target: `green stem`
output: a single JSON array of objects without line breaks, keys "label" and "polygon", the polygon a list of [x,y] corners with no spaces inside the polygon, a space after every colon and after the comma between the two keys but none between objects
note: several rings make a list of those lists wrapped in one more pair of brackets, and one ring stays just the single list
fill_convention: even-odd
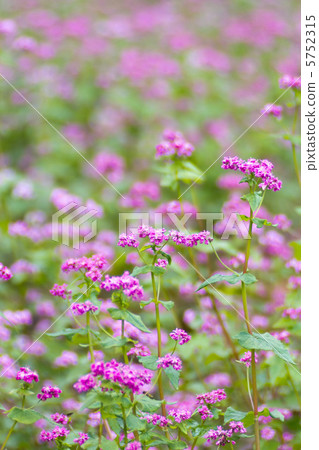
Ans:
[{"label": "green stem", "polygon": [[194,439],[193,444],[191,448],[191,450],[194,450],[196,444],[198,439],[198,436]]},{"label": "green stem", "polygon": [[238,272],[235,271],[229,267],[222,261],[217,252],[215,248],[212,243],[211,241],[210,244],[215,254],[215,255],[220,263],[227,269],[233,273],[237,275],[238,275]]},{"label": "green stem", "polygon": [[[156,318],[157,340],[157,348],[158,358],[160,358],[162,354],[161,343],[161,328],[160,319],[159,308],[158,295],[156,287],[155,278],[154,273],[151,273],[153,291],[155,308]],[[166,416],[166,408],[164,402],[163,404],[164,398],[163,386],[162,379],[162,374],[160,371],[158,378],[158,385],[159,395],[162,402],[161,407],[163,416],[167,417]]]},{"label": "green stem", "polygon": [[[1,450],[5,450],[4,449],[12,433],[13,432],[15,427],[18,422],[16,421],[14,421],[1,447]],[[26,398],[24,394],[22,397],[22,409],[24,409],[25,403]]]},{"label": "green stem", "polygon": [[93,345],[92,338],[90,331],[90,314],[88,311],[86,314],[87,333],[88,337],[89,349],[91,358],[91,362],[94,363],[95,358],[94,357]]},{"label": "green stem", "polygon": [[9,431],[1,448],[1,450],[4,450],[5,447],[15,427],[17,423],[17,421],[14,421]]},{"label": "green stem", "polygon": [[124,433],[124,441],[126,445],[128,443],[127,428],[126,417],[125,410],[122,404],[121,406],[123,418],[124,430],[123,429]]},{"label": "green stem", "polygon": [[[252,380],[253,402],[254,420],[255,442],[255,450],[260,450],[260,437],[259,432],[258,409],[258,399],[257,382],[256,369],[255,354],[255,350],[251,350],[251,360]],[[249,228],[245,259],[243,273],[246,273],[248,269],[248,263],[250,255],[251,241],[252,237],[253,213],[252,209],[250,207],[250,213]],[[242,297],[245,320],[247,331],[252,335],[252,331],[250,323],[248,307],[247,298],[246,285],[242,281]]]},{"label": "green stem", "polygon": [[[128,364],[129,362],[128,357],[126,351],[126,347],[124,344],[122,347],[123,357],[125,364]],[[121,322],[121,339],[124,339],[125,337],[125,322],[123,319]]]}]

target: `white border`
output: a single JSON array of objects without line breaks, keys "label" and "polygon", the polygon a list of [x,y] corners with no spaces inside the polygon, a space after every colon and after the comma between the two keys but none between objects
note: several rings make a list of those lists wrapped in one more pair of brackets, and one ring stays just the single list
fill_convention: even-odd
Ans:
[{"label": "white border", "polygon": [[[317,364],[319,336],[319,288],[318,284],[319,278],[319,184],[319,60],[319,0],[302,0],[301,5],[301,64],[302,96],[301,119],[301,168],[302,190],[302,217],[301,221],[302,233],[302,373],[302,448],[306,450],[317,448],[316,437],[318,429],[318,414],[316,410],[319,403],[319,389],[318,385],[319,373],[319,365]],[[307,95],[308,81],[316,81],[316,160],[317,171],[308,171],[307,162],[307,121],[304,115],[308,112]],[[306,37],[306,16],[315,15],[316,47],[316,67],[306,67],[305,41]],[[311,70],[313,74],[311,79],[310,75]]]}]

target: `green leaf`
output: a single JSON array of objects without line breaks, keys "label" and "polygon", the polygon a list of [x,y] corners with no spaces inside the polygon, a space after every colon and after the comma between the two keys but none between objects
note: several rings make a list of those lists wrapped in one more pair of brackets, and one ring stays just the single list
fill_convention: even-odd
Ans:
[{"label": "green leaf", "polygon": [[[108,338],[106,339],[96,343],[104,348],[108,348],[106,349],[117,347],[122,347],[128,343],[132,341],[131,340],[127,338]],[[89,345],[85,345],[86,347]]]},{"label": "green leaf", "polygon": [[152,303],[153,301],[152,297],[151,299],[142,301],[140,303],[140,307],[143,308],[143,307],[148,305]]},{"label": "green leaf", "polygon": [[258,191],[259,192],[250,193],[242,196],[241,199],[248,201],[249,204],[252,210],[253,211],[257,210],[261,203],[262,199],[262,193]]},{"label": "green leaf", "polygon": [[48,333],[47,336],[54,337],[66,336],[70,341],[75,334],[83,335],[87,335],[87,330],[83,328],[84,329],[79,328],[75,329],[67,328],[60,331],[53,333]]},{"label": "green leaf", "polygon": [[[265,219],[259,218],[252,218],[252,222],[257,225],[257,228],[261,228],[264,226],[271,226],[275,227],[279,226],[277,224],[273,224]],[[241,220],[248,221],[251,219],[248,216],[240,214],[238,214],[238,216]]]},{"label": "green leaf", "polygon": [[280,411],[276,410],[271,410],[273,411],[269,411],[269,414],[272,418],[280,420],[281,422],[285,422],[283,421],[285,420],[283,415]]},{"label": "green leaf", "polygon": [[280,358],[290,364],[295,364],[290,355],[289,352],[282,342],[273,337],[271,334],[267,333],[260,334],[253,332],[252,335],[246,331],[243,331],[234,337],[242,347],[249,350],[261,350],[272,351]]},{"label": "green leaf", "polygon": [[135,267],[133,270],[132,274],[131,274],[133,277],[140,274],[153,273],[155,274],[153,275],[160,275],[164,273],[165,271],[165,269],[164,268],[151,265],[144,265],[146,266],[139,267]]},{"label": "green leaf", "polygon": [[232,408],[233,407],[228,407],[224,415],[224,424],[225,424],[233,420],[236,421],[240,421],[245,418],[248,413],[246,412],[238,411]]},{"label": "green leaf", "polygon": [[156,412],[161,406],[162,402],[151,398],[145,395],[136,395],[135,398],[136,402],[140,405],[142,410],[146,412]]},{"label": "green leaf", "polygon": [[160,249],[159,254],[160,254],[165,258],[167,259],[169,265],[171,265],[172,259],[170,255],[165,252],[161,250]]},{"label": "green leaf", "polygon": [[157,370],[157,363],[158,357],[156,356],[148,355],[150,356],[139,357],[138,359],[141,364],[147,369],[152,370]]},{"label": "green leaf", "polygon": [[9,411],[8,416],[11,420],[16,421],[19,423],[28,424],[32,424],[39,420],[43,418],[43,415],[33,410],[22,409],[17,407],[14,407]]},{"label": "green leaf", "polygon": [[169,367],[164,369],[165,374],[166,374],[169,379],[172,386],[177,390],[178,390],[179,386],[180,371],[175,370],[172,366]]},{"label": "green leaf", "polygon": [[165,301],[159,300],[159,303],[163,305],[167,311],[171,310],[174,306],[176,304],[172,301]]},{"label": "green leaf", "polygon": [[90,439],[83,444],[80,447],[86,450],[95,450],[98,448],[104,450],[118,450],[118,446],[115,441],[108,440],[103,436],[101,437],[101,441],[99,444],[99,438]]},{"label": "green leaf", "polygon": [[201,289],[214,283],[218,282],[225,281],[230,284],[236,284],[240,282],[242,282],[248,285],[255,283],[257,280],[255,276],[251,273],[249,272],[247,273],[236,274],[228,275],[216,274],[209,278],[204,282],[200,285],[196,292]]},{"label": "green leaf", "polygon": [[146,425],[145,420],[144,421],[137,417],[133,414],[130,414],[126,419],[128,429],[133,431],[137,430],[139,431],[144,430]]},{"label": "green leaf", "polygon": [[145,325],[139,315],[134,314],[127,310],[122,310],[115,308],[109,308],[108,311],[113,319],[118,320],[122,320],[126,321],[130,323],[137,328],[142,331],[149,333],[151,332]]}]

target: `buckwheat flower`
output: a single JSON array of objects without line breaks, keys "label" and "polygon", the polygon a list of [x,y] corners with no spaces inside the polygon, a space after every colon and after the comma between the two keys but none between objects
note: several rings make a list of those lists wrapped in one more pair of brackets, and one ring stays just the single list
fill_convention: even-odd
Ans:
[{"label": "buckwheat flower", "polygon": [[273,165],[270,161],[266,160],[259,160],[251,158],[246,161],[239,158],[237,156],[233,157],[224,157],[221,167],[226,170],[228,169],[236,171],[238,170],[243,173],[247,175],[252,175],[256,177],[261,179],[259,186],[262,190],[266,189],[276,191],[280,190],[282,186],[282,182],[272,174]]},{"label": "buckwheat flower", "polygon": [[138,342],[135,346],[130,349],[127,353],[128,356],[134,355],[139,356],[147,356],[151,355],[151,352],[146,346],[139,343]]},{"label": "buckwheat flower", "polygon": [[167,427],[167,425],[171,425],[172,423],[172,421],[163,416],[159,415],[155,413],[156,414],[148,415],[144,416],[143,419],[144,419],[149,423],[153,423],[151,424],[156,425],[162,427]]},{"label": "buckwheat flower", "polygon": [[156,263],[154,265],[158,267],[164,268],[168,265],[168,261],[165,259],[158,259]]},{"label": "buckwheat flower", "polygon": [[238,422],[232,421],[229,424],[229,428],[231,429],[233,433],[246,433],[247,431],[245,427],[244,427],[242,422]]},{"label": "buckwheat flower", "polygon": [[261,114],[268,115],[273,115],[274,117],[281,118],[282,112],[282,108],[280,105],[270,104],[266,104],[261,111]]},{"label": "buckwheat flower", "polygon": [[62,427],[56,426],[52,431],[48,431],[42,430],[40,434],[40,440],[43,441],[51,441],[56,439],[60,437],[64,437],[68,435],[71,432],[64,427]]},{"label": "buckwheat flower", "polygon": [[30,369],[26,367],[21,367],[16,376],[16,380],[20,380],[26,383],[31,384],[33,381],[38,382],[39,380],[38,374]]},{"label": "buckwheat flower", "polygon": [[127,235],[124,233],[122,233],[119,237],[119,241],[117,245],[123,247],[132,247],[136,248],[139,246],[139,242],[135,237],[134,235]]},{"label": "buckwheat flower", "polygon": [[73,386],[79,393],[86,392],[92,389],[96,386],[96,382],[94,378],[91,374],[87,374],[79,378],[79,379]]},{"label": "buckwheat flower", "polygon": [[302,318],[301,317],[301,308],[289,308],[285,310],[284,310],[282,314],[282,317],[289,317],[289,318],[294,320]]},{"label": "buckwheat flower", "polygon": [[12,274],[10,270],[0,262],[0,279],[2,279],[6,281],[12,278]]},{"label": "buckwheat flower", "polygon": [[211,430],[204,436],[207,441],[209,442],[212,440],[216,441],[216,446],[225,446],[229,443],[230,443],[235,446],[236,442],[231,439],[230,439],[232,435],[232,431],[223,429],[221,426],[218,426],[216,430]]},{"label": "buckwheat flower", "polygon": [[73,442],[79,445],[81,445],[85,443],[89,438],[88,434],[80,432],[79,433],[78,432],[79,436],[79,437],[74,439]]},{"label": "buckwheat flower", "polygon": [[[240,361],[244,363],[247,366],[245,367],[250,367],[251,365],[251,352],[249,351],[247,352],[245,352],[243,356],[240,359]],[[258,363],[258,356],[256,352],[255,355],[255,362]]]},{"label": "buckwheat flower", "polygon": [[157,368],[164,368],[172,367],[176,370],[178,371],[182,370],[182,363],[180,359],[176,356],[174,356],[170,354],[166,354],[165,356],[158,359],[157,362]]},{"label": "buckwheat flower", "polygon": [[286,267],[289,268],[293,268],[297,274],[298,273],[301,271],[301,261],[298,261],[298,260],[294,258],[292,259],[286,263]]},{"label": "buckwheat flower", "polygon": [[286,89],[290,87],[299,90],[301,89],[301,78],[296,76],[286,75],[285,75],[279,79],[279,87],[282,89]]},{"label": "buckwheat flower", "polygon": [[173,330],[170,334],[170,337],[174,340],[179,342],[179,345],[182,345],[190,341],[191,337],[185,330],[176,328],[177,329]]},{"label": "buckwheat flower", "polygon": [[198,414],[200,415],[202,420],[204,421],[208,418],[212,418],[214,417],[213,415],[206,405],[201,405],[203,406],[199,406],[197,410]]},{"label": "buckwheat flower", "polygon": [[54,364],[55,367],[67,367],[71,365],[77,365],[78,359],[78,358],[77,354],[71,351],[63,351],[61,355],[55,359]]},{"label": "buckwheat flower", "polygon": [[37,397],[39,400],[44,401],[45,401],[50,398],[55,397],[53,398],[58,398],[62,392],[57,386],[46,386],[41,389],[41,394],[38,394]]},{"label": "buckwheat flower", "polygon": [[68,295],[69,295],[73,292],[72,291],[67,289],[67,284],[60,285],[56,284],[55,283],[53,287],[49,292],[54,296],[58,296],[64,299],[66,299]]},{"label": "buckwheat flower", "polygon": [[67,424],[69,420],[68,416],[59,413],[55,413],[50,416],[53,421],[58,424],[60,423],[61,424],[65,425]]},{"label": "buckwheat flower", "polygon": [[272,336],[281,341],[288,344],[289,342],[290,332],[286,330],[283,330],[279,332],[271,332]]},{"label": "buckwheat flower", "polygon": [[219,402],[227,398],[226,394],[224,390],[225,389],[218,389],[207,393],[201,394],[196,396],[197,401],[200,405],[207,404],[214,404]]},{"label": "buckwheat flower", "polygon": [[183,421],[187,420],[191,417],[192,413],[190,410],[182,409],[181,410],[171,409],[168,414],[169,416],[174,418],[175,422],[180,423]]},{"label": "buckwheat flower", "polygon": [[292,433],[288,432],[283,432],[282,436],[284,441],[287,442],[291,441],[294,437],[294,435]]},{"label": "buckwheat flower", "polygon": [[88,312],[95,312],[99,309],[97,306],[93,305],[91,301],[89,300],[88,300],[83,303],[73,303],[71,306],[72,313],[76,315],[82,315],[87,313]]},{"label": "buckwheat flower", "polygon": [[290,228],[292,224],[291,220],[288,219],[286,215],[282,214],[275,215],[272,221],[273,224],[277,224],[277,228],[282,230],[286,230]]},{"label": "buckwheat flower", "polygon": [[269,427],[266,427],[261,430],[261,437],[266,440],[272,440],[274,438],[275,434],[275,430],[273,428]]},{"label": "buckwheat flower", "polygon": [[133,301],[137,301],[143,299],[144,295],[143,287],[142,289],[137,278],[133,277],[127,271],[121,276],[115,276],[111,277],[108,275],[106,275],[105,280],[101,282],[100,288],[107,291],[118,290],[122,290],[124,294],[132,299]]},{"label": "buckwheat flower", "polygon": [[142,450],[142,448],[141,443],[137,441],[134,441],[130,443],[125,447],[125,450]]},{"label": "buckwheat flower", "polygon": [[120,363],[113,359],[114,360],[104,363],[104,367],[100,362],[95,364],[91,366],[92,373],[97,375],[102,375],[105,380],[111,381],[121,386],[129,388],[133,393],[137,393],[141,392],[144,386],[149,384],[153,376],[153,372],[150,371],[139,366],[132,366]]},{"label": "buckwheat flower", "polygon": [[294,289],[296,289],[300,287],[301,285],[301,277],[299,276],[291,276],[288,281],[289,285]]},{"label": "buckwheat flower", "polygon": [[99,425],[101,421],[101,415],[100,411],[96,411],[98,412],[93,412],[88,414],[89,418],[87,421],[87,424],[90,426],[95,427]]}]

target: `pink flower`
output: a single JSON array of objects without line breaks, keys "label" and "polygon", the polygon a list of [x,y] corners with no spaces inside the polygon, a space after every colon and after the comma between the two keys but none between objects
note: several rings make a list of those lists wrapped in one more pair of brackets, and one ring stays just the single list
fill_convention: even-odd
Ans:
[{"label": "pink flower", "polygon": [[202,394],[196,396],[197,401],[200,405],[207,404],[214,404],[219,402],[227,398],[226,394],[224,390],[225,389],[217,389],[219,390],[214,390],[210,392]]},{"label": "pink flower", "polygon": [[38,374],[30,369],[25,367],[21,367],[16,376],[16,380],[20,380],[26,383],[31,384],[33,381],[38,382],[39,380]]},{"label": "pink flower", "polygon": [[79,436],[79,437],[74,439],[73,442],[78,444],[81,445],[85,443],[89,438],[88,434],[80,432],[79,433],[78,432]]},{"label": "pink flower", "polygon": [[0,279],[2,279],[6,281],[9,280],[12,276],[12,274],[10,270],[0,262]]},{"label": "pink flower", "polygon": [[[249,351],[244,353],[243,357],[240,358],[240,361],[244,363],[247,366],[245,367],[250,367],[251,365],[251,352]],[[258,363],[258,356],[256,352],[255,355],[255,362]]]},{"label": "pink flower", "polygon": [[158,359],[157,364],[157,368],[164,368],[172,367],[176,370],[178,371],[182,370],[182,363],[180,359],[176,356],[174,356],[170,354],[166,354],[165,356]]},{"label": "pink flower", "polygon": [[56,386],[46,386],[41,389],[41,394],[38,394],[37,397],[39,400],[44,401],[45,401],[50,398],[55,397],[53,398],[58,398],[60,395],[62,391]]},{"label": "pink flower", "polygon": [[62,285],[54,284],[53,288],[50,291],[50,293],[54,296],[58,296],[64,299],[66,299],[68,295],[69,295],[73,292],[71,290],[67,290],[67,285],[65,284]]},{"label": "pink flower", "polygon": [[176,328],[176,329],[171,332],[170,335],[171,338],[176,341],[179,341],[179,345],[182,345],[190,341],[191,337],[185,330]]}]

